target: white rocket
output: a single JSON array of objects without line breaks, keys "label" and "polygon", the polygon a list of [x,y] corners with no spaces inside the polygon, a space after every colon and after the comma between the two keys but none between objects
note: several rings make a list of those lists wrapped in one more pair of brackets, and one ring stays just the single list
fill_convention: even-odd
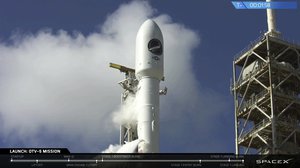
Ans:
[{"label": "white rocket", "polygon": [[136,64],[135,62],[136,70],[136,76],[139,81],[136,97],[136,111],[138,115],[137,131],[140,142],[138,145],[138,153],[155,153],[159,152],[159,84],[163,77],[164,70],[163,43],[163,38],[161,30],[158,26],[154,21],[149,19],[143,23],[138,32],[136,40]]},{"label": "white rocket", "polygon": [[[156,23],[153,20],[149,19],[142,24],[137,34],[136,41],[136,55],[135,70],[114,64],[111,64],[111,67],[119,69],[122,72],[129,73],[135,72],[135,76],[138,81],[135,94],[135,102],[136,106],[135,108],[137,116],[137,122],[136,127],[137,139],[131,141],[125,144],[116,152],[121,153],[130,153],[134,152],[143,153],[159,153],[159,97],[160,93],[159,87],[160,81],[164,79],[164,73],[163,38],[162,33],[160,29]],[[123,132],[121,128],[121,136],[123,136]]]}]

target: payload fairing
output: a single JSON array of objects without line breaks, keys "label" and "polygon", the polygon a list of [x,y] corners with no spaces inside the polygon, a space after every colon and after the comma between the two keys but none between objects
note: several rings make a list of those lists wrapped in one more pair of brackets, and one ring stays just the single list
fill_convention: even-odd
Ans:
[{"label": "payload fairing", "polygon": [[[159,153],[159,96],[161,93],[165,94],[166,90],[160,92],[159,87],[160,81],[164,79],[164,47],[162,32],[156,23],[153,20],[149,19],[142,24],[137,34],[136,41],[136,55],[135,70],[115,64],[110,64],[110,66],[126,73],[126,79],[120,83],[123,88],[128,91],[134,93],[136,106],[135,108],[137,116],[137,124],[134,125],[135,128],[131,128],[127,129],[127,133],[124,133],[125,127],[121,126],[121,141],[122,147],[116,152],[125,153],[130,153],[134,152],[143,153]],[[128,138],[130,142],[123,143],[125,134],[128,135],[137,133],[136,139]],[[136,86],[132,86],[132,84],[136,84]],[[134,130],[137,132],[129,132]],[[136,83],[130,81],[137,81]],[[132,126],[131,124],[126,124]]]}]

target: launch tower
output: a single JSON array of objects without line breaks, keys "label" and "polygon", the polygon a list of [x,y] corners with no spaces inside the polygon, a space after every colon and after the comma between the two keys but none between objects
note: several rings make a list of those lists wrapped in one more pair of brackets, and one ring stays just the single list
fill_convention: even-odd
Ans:
[{"label": "launch tower", "polygon": [[245,50],[238,54],[233,61],[233,84],[231,88],[234,96],[235,118],[235,136],[236,154],[300,154],[300,45],[289,42],[283,39],[280,33],[276,31],[276,26],[274,10],[267,9],[268,27],[268,31],[258,39]]}]

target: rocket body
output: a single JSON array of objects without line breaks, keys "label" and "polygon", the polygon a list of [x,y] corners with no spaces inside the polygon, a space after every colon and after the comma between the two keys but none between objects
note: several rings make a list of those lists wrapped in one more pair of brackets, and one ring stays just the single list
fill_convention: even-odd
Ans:
[{"label": "rocket body", "polygon": [[136,53],[135,74],[139,82],[136,95],[136,109],[138,121],[137,126],[138,140],[139,138],[138,151],[140,153],[155,153],[159,152],[159,86],[160,82],[163,78],[164,74],[164,70],[163,43],[163,37],[160,29],[154,21],[149,19],[143,23],[138,32],[136,40]]}]

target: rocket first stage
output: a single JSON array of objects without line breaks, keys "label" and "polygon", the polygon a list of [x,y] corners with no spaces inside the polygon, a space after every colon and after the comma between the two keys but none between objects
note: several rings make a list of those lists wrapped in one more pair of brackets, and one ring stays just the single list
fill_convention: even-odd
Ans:
[{"label": "rocket first stage", "polygon": [[[159,94],[166,94],[166,87],[164,91],[160,91],[159,88],[160,81],[164,79],[164,59],[163,38],[161,30],[153,20],[147,19],[141,26],[137,34],[136,41],[136,52],[135,69],[131,69],[120,65],[111,63],[110,67],[118,69],[126,74],[126,79],[119,83],[125,90],[122,96],[125,100],[128,94],[135,94],[135,108],[137,116],[137,123],[133,126],[128,127],[128,124],[121,125],[120,134],[120,142],[122,146],[117,152],[120,153],[130,153],[134,152],[143,153],[159,153]],[[128,138],[123,138],[128,135]],[[127,131],[123,130],[127,129]]]}]

